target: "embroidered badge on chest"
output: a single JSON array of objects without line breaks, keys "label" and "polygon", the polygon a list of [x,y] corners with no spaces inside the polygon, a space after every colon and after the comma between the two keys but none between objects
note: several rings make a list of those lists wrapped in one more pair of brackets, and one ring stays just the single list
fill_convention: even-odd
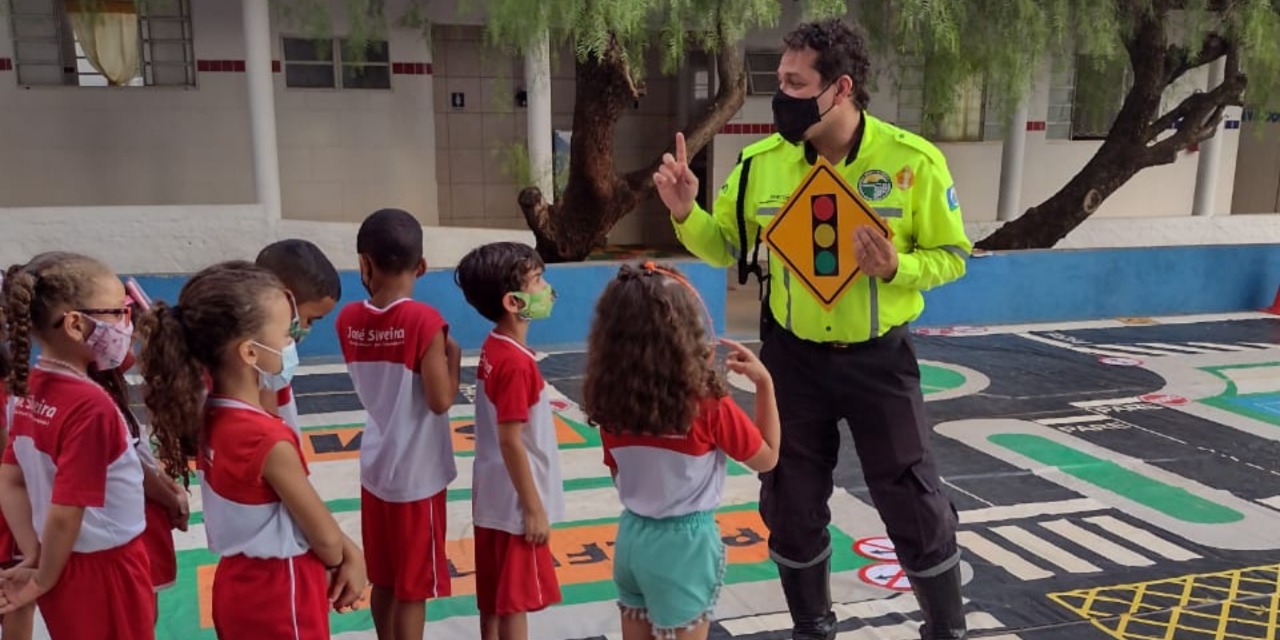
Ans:
[{"label": "embroidered badge on chest", "polygon": [[890,194],[893,188],[893,182],[890,176],[885,172],[874,168],[862,174],[857,183],[857,188],[861,196],[868,201],[877,201],[882,200]]}]

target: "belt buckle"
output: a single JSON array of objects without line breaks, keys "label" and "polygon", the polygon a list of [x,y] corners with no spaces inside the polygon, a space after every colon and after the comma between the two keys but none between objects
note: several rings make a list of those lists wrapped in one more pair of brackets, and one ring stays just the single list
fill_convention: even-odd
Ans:
[{"label": "belt buckle", "polygon": [[826,343],[830,348],[842,350],[851,347],[853,343],[843,342],[838,342],[834,341],[832,342],[828,342]]}]

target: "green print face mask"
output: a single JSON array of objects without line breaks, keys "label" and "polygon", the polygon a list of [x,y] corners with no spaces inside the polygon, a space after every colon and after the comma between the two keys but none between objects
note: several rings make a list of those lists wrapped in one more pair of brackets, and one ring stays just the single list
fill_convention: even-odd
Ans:
[{"label": "green print face mask", "polygon": [[511,294],[524,303],[524,307],[518,313],[520,318],[526,320],[539,320],[548,318],[551,314],[556,296],[554,289],[549,286],[541,291],[533,293],[518,291]]}]

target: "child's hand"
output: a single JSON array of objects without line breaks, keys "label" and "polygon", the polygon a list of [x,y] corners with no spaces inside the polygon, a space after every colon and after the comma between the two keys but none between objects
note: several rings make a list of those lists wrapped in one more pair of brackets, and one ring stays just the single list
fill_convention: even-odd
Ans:
[{"label": "child's hand", "polygon": [[738,342],[725,338],[720,338],[720,342],[728,347],[730,352],[726,360],[726,366],[731,371],[745,376],[754,384],[758,386],[772,382],[771,375],[756,355],[750,349]]},{"label": "child's hand", "polygon": [[359,608],[358,604],[363,596],[367,583],[367,572],[362,553],[354,553],[344,552],[343,562],[332,574],[329,596],[330,602],[335,611],[342,612],[347,609],[354,610]]},{"label": "child's hand", "polygon": [[34,579],[37,571],[34,567],[21,565],[0,573],[0,616],[22,608],[35,602],[46,591]]},{"label": "child's hand", "polygon": [[530,544],[539,545],[548,543],[550,532],[550,523],[544,511],[540,510],[536,512],[526,512],[524,516],[524,524],[525,538]]},{"label": "child's hand", "polygon": [[184,532],[188,530],[188,524],[190,515],[190,511],[188,497],[185,489],[180,485],[175,482],[170,482],[170,488],[174,493],[175,497],[173,502],[169,508],[169,512],[171,528],[180,530]]}]

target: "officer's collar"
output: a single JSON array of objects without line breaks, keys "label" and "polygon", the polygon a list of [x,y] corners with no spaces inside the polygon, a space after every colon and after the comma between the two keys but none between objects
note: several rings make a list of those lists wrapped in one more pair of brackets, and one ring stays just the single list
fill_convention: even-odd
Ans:
[{"label": "officer's collar", "polygon": [[[845,165],[852,164],[858,155],[861,147],[864,141],[864,134],[866,130],[867,120],[867,115],[864,110],[860,115],[859,123],[854,135],[854,142],[849,151],[845,159]],[[807,139],[804,143],[804,156],[807,163],[812,166],[816,162],[818,155],[818,151]]]}]

